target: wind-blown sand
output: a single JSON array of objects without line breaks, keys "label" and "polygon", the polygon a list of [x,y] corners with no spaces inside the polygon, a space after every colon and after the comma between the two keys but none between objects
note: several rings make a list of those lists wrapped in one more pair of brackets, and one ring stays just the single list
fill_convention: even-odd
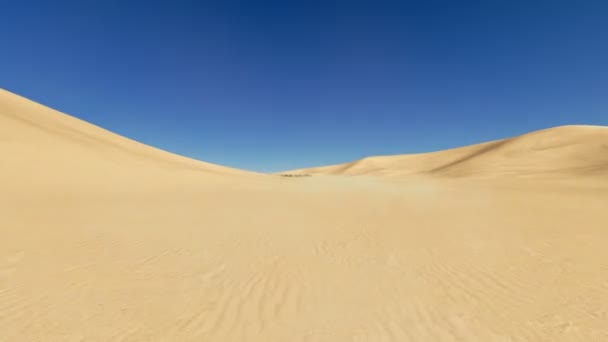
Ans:
[{"label": "wind-blown sand", "polygon": [[148,147],[52,110],[5,91],[0,92],[0,341],[416,341],[608,341],[608,128],[585,126],[558,127],[506,140],[428,154],[369,158],[345,165],[304,170],[314,177],[292,178],[256,174],[195,161]]}]

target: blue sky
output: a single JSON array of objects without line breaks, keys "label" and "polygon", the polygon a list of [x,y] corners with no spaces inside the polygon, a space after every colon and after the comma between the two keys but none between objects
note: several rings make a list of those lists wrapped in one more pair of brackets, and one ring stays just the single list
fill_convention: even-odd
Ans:
[{"label": "blue sky", "polygon": [[437,150],[496,139],[563,124],[608,124],[608,1],[581,0],[375,1],[229,1],[91,1],[0,1],[0,86],[39,102],[147,144],[206,161],[257,171],[270,171],[344,162],[370,155],[412,153]]}]

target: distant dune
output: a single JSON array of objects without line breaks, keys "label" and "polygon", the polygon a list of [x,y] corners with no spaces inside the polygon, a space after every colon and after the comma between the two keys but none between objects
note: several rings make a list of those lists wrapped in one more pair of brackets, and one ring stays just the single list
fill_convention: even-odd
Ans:
[{"label": "distant dune", "polygon": [[367,158],[348,164],[294,171],[288,174],[315,174],[311,177],[282,177],[252,173],[188,159],[135,142],[0,89],[0,342],[27,341],[249,341],[255,342],[424,341],[581,341],[608,341],[608,209],[608,128],[587,126],[558,127],[500,141],[426,154]]},{"label": "distant dune", "polygon": [[404,176],[419,174],[454,177],[551,176],[608,175],[608,127],[573,125],[551,128],[526,134],[517,137],[437,152],[419,154],[370,157],[344,164],[287,171],[283,173],[302,174],[334,174],[357,175]]}]

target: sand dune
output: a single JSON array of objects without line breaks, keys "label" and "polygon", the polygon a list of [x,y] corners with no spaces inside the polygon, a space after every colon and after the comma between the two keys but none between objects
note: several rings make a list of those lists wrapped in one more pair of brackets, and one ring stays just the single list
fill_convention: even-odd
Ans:
[{"label": "sand dune", "polygon": [[[73,187],[102,186],[116,186],[117,182],[133,185],[133,182],[158,181],[156,177],[179,170],[182,173],[197,173],[221,175],[246,175],[246,172],[210,164],[189,159],[138,143],[72,117],[53,110],[6,91],[0,90],[0,146],[2,175],[11,180],[2,185],[20,189],[24,186],[37,188],[52,186],[66,190],[64,186]],[[172,181],[168,176],[164,181]]]},{"label": "sand dune", "polygon": [[350,164],[309,170],[305,172],[334,174],[300,178],[288,178],[251,173],[187,159],[134,142],[2,90],[0,95],[0,341],[478,341],[608,341],[608,229],[608,199],[606,127],[561,127],[501,141],[424,155],[370,158]]},{"label": "sand dune", "polygon": [[608,127],[598,126],[563,126],[530,133],[517,137],[448,150],[422,154],[370,157],[344,164],[288,171],[284,173],[367,175],[398,176],[407,176],[417,174],[424,174],[436,176],[463,177],[497,177],[508,176],[523,177],[538,176],[542,177],[553,176],[597,175],[605,177],[608,173]]}]

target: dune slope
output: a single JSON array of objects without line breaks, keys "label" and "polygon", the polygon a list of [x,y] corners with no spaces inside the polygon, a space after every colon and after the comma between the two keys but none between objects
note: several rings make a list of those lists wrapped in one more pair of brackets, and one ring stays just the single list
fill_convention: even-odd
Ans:
[{"label": "dune slope", "polygon": [[[608,183],[600,176],[605,154],[595,143],[605,135],[602,128],[564,128],[575,133],[578,142],[569,148],[574,152],[565,168],[561,153],[531,166],[521,161],[528,171],[560,170],[562,177],[538,182],[538,178],[496,177],[484,181],[475,176],[485,170],[515,171],[520,164],[504,161],[525,139],[500,146],[483,144],[453,153],[452,163],[432,157],[416,166],[427,171],[406,177],[344,177],[339,175],[293,178],[259,175],[186,159],[123,138],[4,91],[0,96],[0,341],[252,341],[269,342],[328,341],[606,341],[608,337],[608,253],[605,246],[608,241]],[[396,172],[373,160],[375,174]],[[580,145],[590,145],[584,156]],[[524,152],[513,160],[526,159]]]},{"label": "dune slope", "polygon": [[425,174],[437,176],[460,177],[499,177],[503,176],[532,177],[592,175],[608,175],[608,127],[596,126],[563,126],[530,133],[517,137],[432,153],[370,157],[349,163],[323,167],[288,171],[284,173],[333,174],[364,175],[405,176],[415,174]]},{"label": "dune slope", "polygon": [[37,186],[46,187],[51,185],[67,190],[65,187],[100,186],[111,185],[116,186],[117,182],[122,182],[127,184],[140,183],[163,172],[178,171],[185,173],[198,173],[219,175],[246,175],[246,172],[197,161],[172,154],[136,142],[56,111],[6,91],[0,90],[0,165],[2,176],[11,181],[4,185],[16,188]]}]

